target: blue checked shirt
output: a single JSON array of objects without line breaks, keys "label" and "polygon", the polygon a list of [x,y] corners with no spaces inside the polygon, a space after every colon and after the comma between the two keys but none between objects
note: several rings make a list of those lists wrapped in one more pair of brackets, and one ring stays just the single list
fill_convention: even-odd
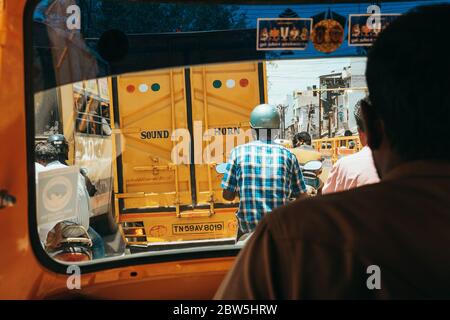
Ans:
[{"label": "blue checked shirt", "polygon": [[306,191],[306,187],[300,167],[297,158],[287,149],[281,146],[273,144],[269,144],[259,141],[254,141],[247,144],[241,145],[232,150],[228,161],[227,168],[222,181],[221,187],[231,192],[238,192],[240,199],[239,208],[237,212],[237,216],[240,228],[245,233],[253,231],[258,223],[266,213],[270,212],[277,207],[287,204],[291,198],[295,198],[301,193]]}]

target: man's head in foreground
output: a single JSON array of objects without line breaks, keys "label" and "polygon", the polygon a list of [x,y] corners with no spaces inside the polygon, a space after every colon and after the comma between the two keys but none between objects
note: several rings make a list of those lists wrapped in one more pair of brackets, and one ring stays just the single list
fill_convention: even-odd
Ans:
[{"label": "man's head in foreground", "polygon": [[442,33],[450,16],[450,4],[431,7],[420,7],[396,19],[382,33],[369,54],[367,69],[367,79],[370,95],[370,103],[361,103],[368,144],[373,150],[375,161],[383,180],[379,183],[313,198],[299,200],[275,210],[261,221],[238,257],[234,266],[219,289],[216,298],[235,299],[281,299],[368,298],[373,299],[416,298],[450,298],[450,284],[448,273],[450,266],[450,255],[448,251],[450,220],[448,191],[450,187],[450,146],[447,131],[450,126],[449,109],[450,79],[448,54],[442,46]]},{"label": "man's head in foreground", "polygon": [[450,141],[448,135],[450,116],[450,86],[449,82],[450,62],[448,51],[443,46],[442,31],[446,30],[450,13],[449,5],[419,7],[398,18],[382,32],[374,45],[369,52],[366,73],[366,78],[369,90],[369,103],[362,102],[362,111],[366,128],[368,145],[372,149],[375,164],[380,177],[402,162],[418,160],[450,160]]}]

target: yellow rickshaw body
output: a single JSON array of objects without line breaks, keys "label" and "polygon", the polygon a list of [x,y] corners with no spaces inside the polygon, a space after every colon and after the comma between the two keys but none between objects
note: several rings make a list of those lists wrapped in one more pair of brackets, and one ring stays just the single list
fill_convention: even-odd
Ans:
[{"label": "yellow rickshaw body", "polygon": [[[87,273],[82,276],[81,284],[82,290],[77,292],[67,290],[68,275],[54,272],[44,267],[38,260],[33,250],[30,239],[29,220],[27,152],[25,101],[24,42],[23,23],[26,0],[13,1],[0,1],[0,80],[1,86],[0,103],[3,115],[0,119],[0,127],[2,146],[2,155],[0,159],[0,187],[16,197],[16,205],[0,210],[0,251],[2,255],[0,266],[0,299],[42,299],[52,297],[62,297],[72,294],[81,294],[87,297],[110,299],[210,299],[233,262],[234,257],[196,259],[156,263],[146,263]],[[179,290],[181,282],[188,290]]]}]

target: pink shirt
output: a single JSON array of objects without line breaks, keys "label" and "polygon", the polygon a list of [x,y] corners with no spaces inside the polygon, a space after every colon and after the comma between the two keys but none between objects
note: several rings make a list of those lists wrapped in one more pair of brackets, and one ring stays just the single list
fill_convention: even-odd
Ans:
[{"label": "pink shirt", "polygon": [[364,185],[371,184],[379,182],[379,178],[374,165],[371,151],[369,147],[365,146],[359,152],[342,158],[337,161],[331,170],[327,180],[322,190],[322,194],[332,193],[346,190],[358,187]]}]

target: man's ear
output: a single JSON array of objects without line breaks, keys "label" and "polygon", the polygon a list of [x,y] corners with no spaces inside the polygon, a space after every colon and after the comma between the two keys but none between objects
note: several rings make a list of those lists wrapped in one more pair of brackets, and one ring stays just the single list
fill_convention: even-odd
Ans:
[{"label": "man's ear", "polygon": [[367,144],[367,139],[366,134],[362,129],[358,127],[358,133],[360,141],[363,146],[366,146]]},{"label": "man's ear", "polygon": [[373,150],[377,150],[381,145],[383,138],[383,124],[377,113],[374,109],[372,105],[370,105],[367,101],[363,100],[361,103],[361,108],[364,124],[366,137],[367,141],[367,145]]}]

